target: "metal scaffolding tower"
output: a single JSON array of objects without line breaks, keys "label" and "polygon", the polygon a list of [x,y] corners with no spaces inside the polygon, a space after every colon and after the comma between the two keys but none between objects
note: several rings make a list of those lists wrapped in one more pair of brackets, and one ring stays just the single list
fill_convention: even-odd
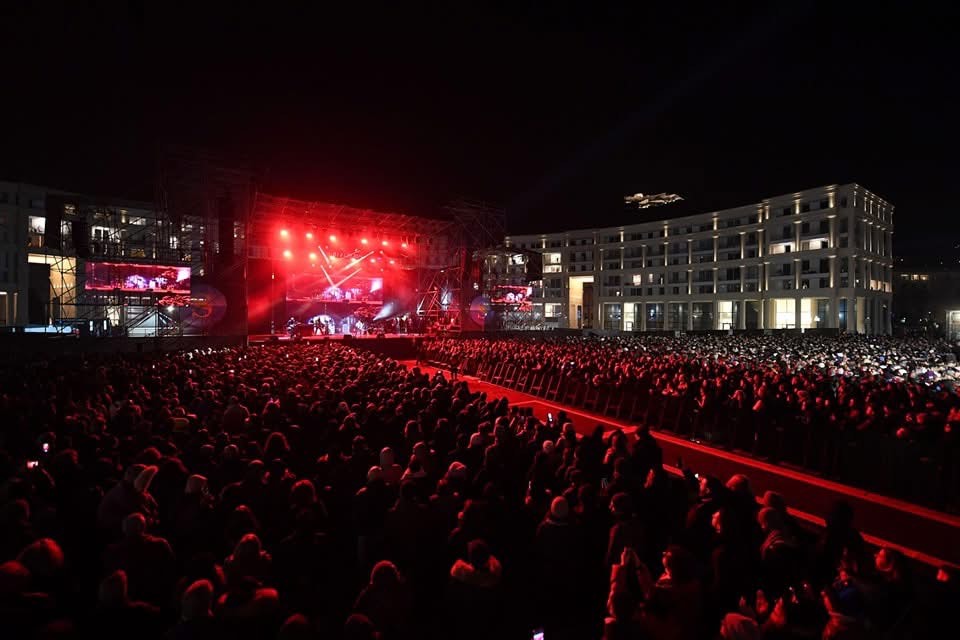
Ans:
[{"label": "metal scaffolding tower", "polygon": [[502,245],[506,235],[506,214],[504,209],[480,201],[459,199],[444,207],[451,221],[448,233],[450,245],[450,264],[435,273],[428,273],[423,292],[422,316],[429,320],[436,319],[443,326],[459,329],[464,327],[464,322],[480,293],[479,289],[481,266],[475,259],[475,253],[488,248]]},{"label": "metal scaffolding tower", "polygon": [[166,293],[148,290],[133,292],[120,289],[96,290],[86,287],[87,264],[116,262],[170,266],[182,264],[185,258],[179,251],[179,236],[164,214],[146,203],[93,197],[52,191],[47,193],[42,227],[30,228],[28,234],[28,259],[32,269],[45,265],[49,268],[49,304],[42,311],[48,331],[55,333],[74,333],[99,336],[130,335],[154,336],[177,335],[182,330],[178,308]]}]

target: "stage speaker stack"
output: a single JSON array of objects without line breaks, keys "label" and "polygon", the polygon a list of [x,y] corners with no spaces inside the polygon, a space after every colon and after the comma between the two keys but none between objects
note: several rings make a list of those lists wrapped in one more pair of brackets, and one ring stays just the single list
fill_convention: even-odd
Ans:
[{"label": "stage speaker stack", "polygon": [[63,196],[47,194],[45,200],[45,224],[44,243],[49,249],[62,250],[62,223],[65,204],[65,200]]},{"label": "stage speaker stack", "polygon": [[215,266],[212,285],[223,294],[226,304],[225,312],[223,318],[213,329],[213,334],[225,336],[247,336],[247,278],[245,257],[237,255],[234,236],[237,219],[235,204],[232,197],[228,195],[220,197],[217,201],[218,251],[214,259]]},{"label": "stage speaker stack", "polygon": [[526,255],[525,272],[527,283],[541,280],[543,275],[542,265],[543,261],[543,258],[541,254]]},{"label": "stage speaker stack", "polygon": [[91,254],[90,235],[88,225],[85,219],[80,218],[71,221],[71,232],[73,237],[73,241],[77,257],[85,259],[89,258]]},{"label": "stage speaker stack", "polygon": [[284,304],[286,288],[283,273],[275,273],[273,260],[265,259],[249,258],[247,265],[247,289],[248,331],[252,334],[270,334],[272,323],[277,331],[284,331],[286,319]]}]

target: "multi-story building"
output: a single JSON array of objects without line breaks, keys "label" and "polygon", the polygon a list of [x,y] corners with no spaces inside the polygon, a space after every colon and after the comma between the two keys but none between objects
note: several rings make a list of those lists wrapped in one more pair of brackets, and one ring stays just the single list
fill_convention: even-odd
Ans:
[{"label": "multi-story building", "polygon": [[[534,314],[541,314],[547,327],[632,331],[800,329],[827,328],[866,334],[891,333],[893,205],[857,184],[831,185],[768,198],[756,203],[719,211],[651,219],[632,225],[507,237],[507,247],[543,253],[543,278],[534,289]],[[647,210],[646,216],[669,214],[675,203]]]},{"label": "multi-story building", "polygon": [[894,273],[896,291],[893,301],[893,320],[895,333],[914,334],[946,335],[951,339],[960,339],[960,267],[955,260],[931,265],[920,261],[902,262],[898,260]]}]

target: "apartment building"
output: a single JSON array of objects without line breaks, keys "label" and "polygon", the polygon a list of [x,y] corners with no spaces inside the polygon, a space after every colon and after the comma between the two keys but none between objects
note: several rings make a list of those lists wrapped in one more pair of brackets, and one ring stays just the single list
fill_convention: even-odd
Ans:
[{"label": "apartment building", "polygon": [[717,211],[669,217],[675,203],[645,211],[646,221],[631,225],[507,237],[508,247],[542,253],[543,279],[534,284],[533,312],[548,327],[635,331],[799,329],[827,328],[862,334],[889,334],[891,329],[893,205],[857,184],[826,186],[768,198],[748,205]]}]

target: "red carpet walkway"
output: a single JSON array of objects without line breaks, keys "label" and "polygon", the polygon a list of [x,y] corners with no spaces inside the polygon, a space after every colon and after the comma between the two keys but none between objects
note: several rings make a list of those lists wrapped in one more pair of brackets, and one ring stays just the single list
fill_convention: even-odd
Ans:
[{"label": "red carpet walkway", "polygon": [[[960,565],[960,517],[954,516],[823,479],[815,476],[701,444],[664,433],[654,433],[664,452],[665,469],[677,473],[675,464],[681,456],[684,465],[697,472],[716,476],[724,480],[737,473],[747,474],[758,497],[769,489],[783,494],[796,516],[819,525],[835,500],[843,498],[853,506],[856,524],[871,544],[894,546],[913,558],[935,566],[946,563]],[[608,430],[619,428],[631,433],[634,427],[591,412],[569,408],[561,404],[479,380],[471,376],[461,376],[469,382],[471,390],[485,392],[491,399],[506,397],[511,405],[532,407],[535,415],[544,421],[550,411],[555,415],[562,409],[572,418],[578,433],[585,434],[593,431],[598,424]],[[422,370],[433,374],[435,367],[421,366]],[[414,366],[414,361],[405,361],[408,366]]]}]

